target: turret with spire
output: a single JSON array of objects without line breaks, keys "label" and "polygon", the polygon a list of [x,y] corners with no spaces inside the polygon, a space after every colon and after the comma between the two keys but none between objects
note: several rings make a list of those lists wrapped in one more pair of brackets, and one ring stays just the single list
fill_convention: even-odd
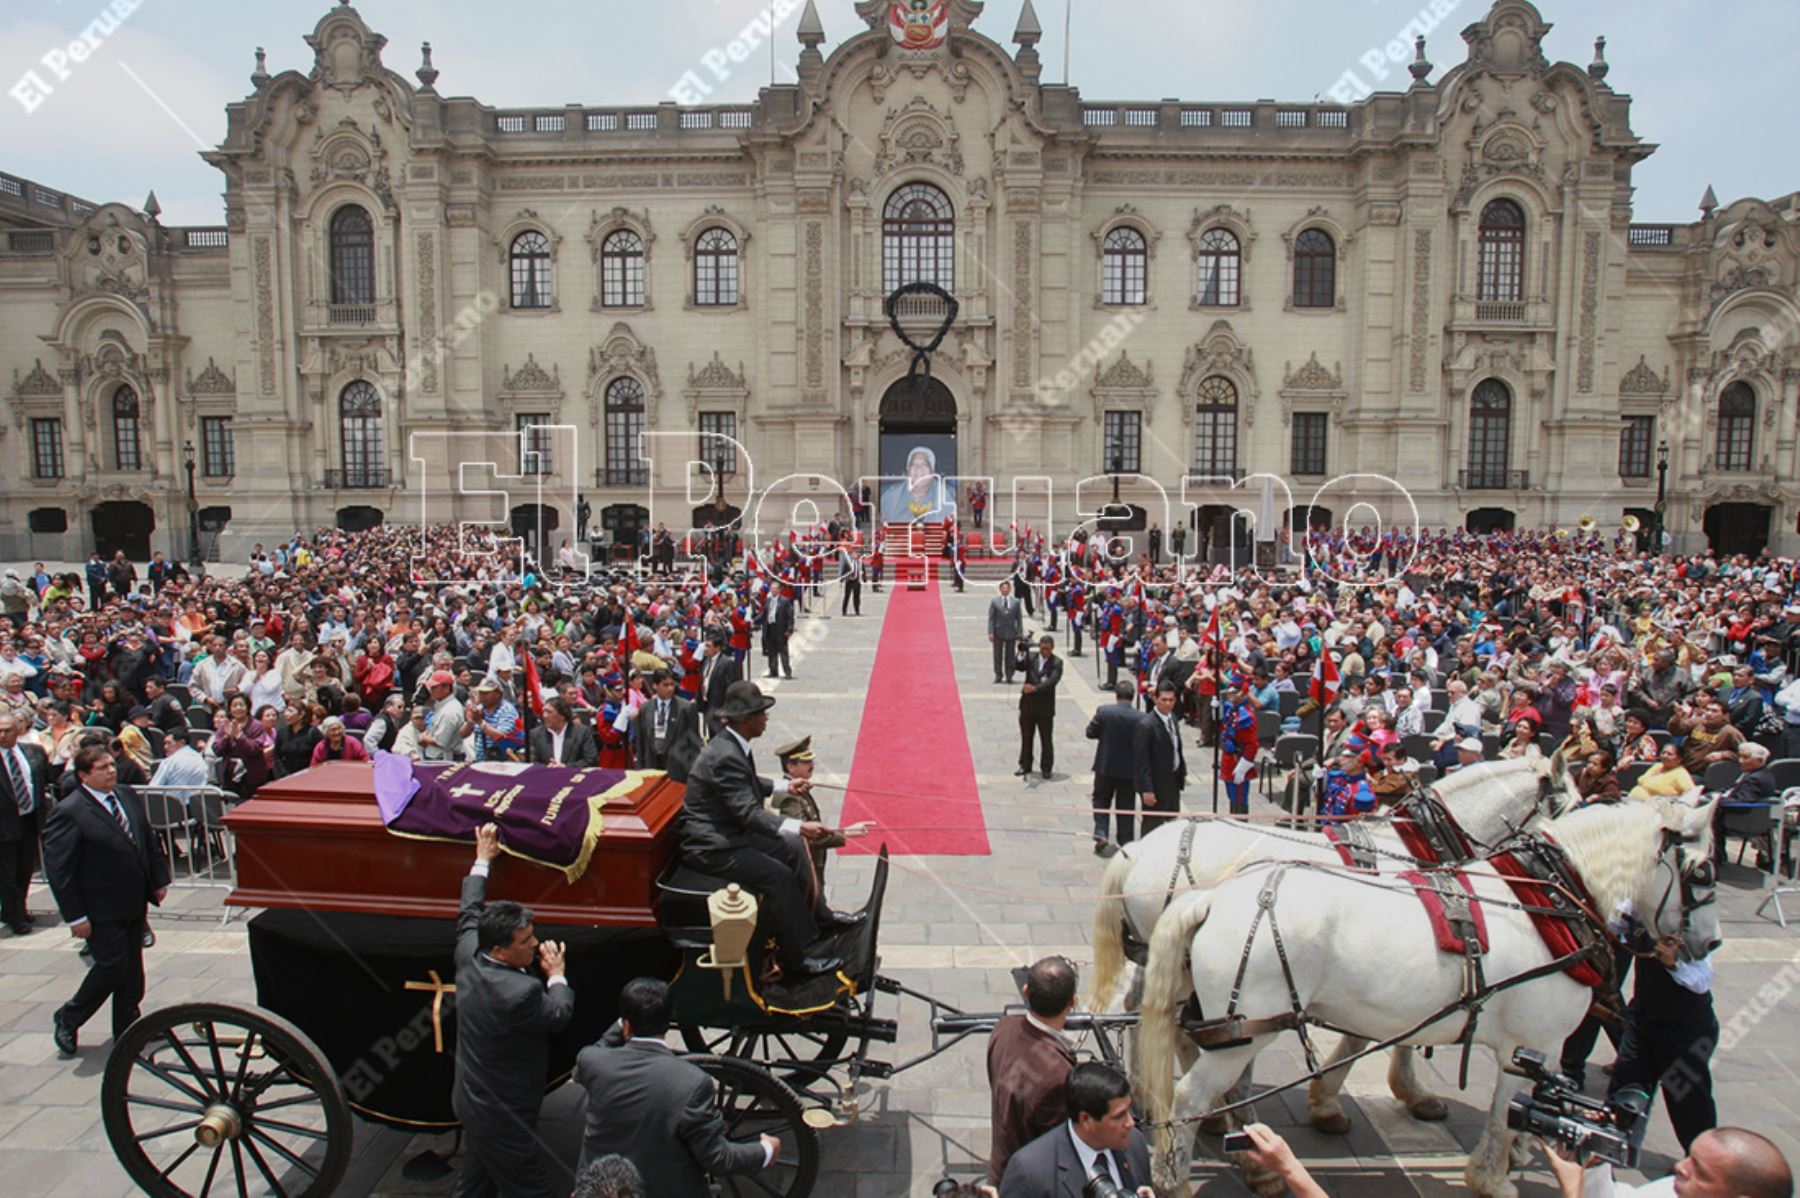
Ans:
[{"label": "turret with spire", "polygon": [[808,0],[797,30],[797,38],[803,47],[797,66],[797,72],[802,86],[810,89],[824,67],[824,58],[819,48],[827,38],[814,0]]},{"label": "turret with spire", "polygon": [[1041,64],[1036,46],[1043,36],[1042,27],[1031,0],[1025,0],[1013,36],[1013,41],[1021,47],[1015,59],[1020,72],[1026,79],[1034,81],[1041,75]]}]

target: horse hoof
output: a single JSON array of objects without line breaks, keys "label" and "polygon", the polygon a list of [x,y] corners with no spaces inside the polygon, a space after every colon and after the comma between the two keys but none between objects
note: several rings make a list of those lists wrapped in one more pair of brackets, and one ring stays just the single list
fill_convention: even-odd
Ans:
[{"label": "horse hoof", "polygon": [[1348,1115],[1339,1110],[1335,1112],[1312,1114],[1311,1125],[1320,1133],[1332,1135],[1345,1135],[1351,1130],[1352,1122]]},{"label": "horse hoof", "polygon": [[1419,1121],[1434,1122],[1446,1120],[1449,1112],[1447,1105],[1441,1098],[1431,1096],[1416,1100],[1409,1107],[1411,1115]]},{"label": "horse hoof", "polygon": [[1208,1115],[1201,1118],[1198,1125],[1199,1130],[1202,1134],[1210,1136],[1222,1136],[1231,1129],[1228,1115]]}]

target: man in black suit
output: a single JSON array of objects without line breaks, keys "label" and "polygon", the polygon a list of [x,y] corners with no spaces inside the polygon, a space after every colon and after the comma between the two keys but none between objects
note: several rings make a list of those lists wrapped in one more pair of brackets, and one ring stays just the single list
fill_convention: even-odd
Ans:
[{"label": "man in black suit", "polygon": [[[776,678],[779,665],[780,675],[790,679],[794,677],[789,656],[789,640],[794,627],[794,602],[780,588],[767,599],[762,630],[762,650],[768,662],[766,678]],[[778,588],[785,584],[777,584]]]},{"label": "man in black suit", "polygon": [[1141,717],[1137,732],[1136,759],[1137,764],[1136,787],[1144,806],[1143,828],[1146,835],[1179,813],[1187,776],[1184,748],[1180,736],[1181,724],[1176,713],[1179,691],[1174,681],[1163,680],[1156,691],[1153,710]]},{"label": "man in black suit", "polygon": [[698,713],[694,704],[677,696],[677,681],[669,670],[657,670],[651,676],[652,697],[635,711],[635,756],[638,769],[664,769],[674,781],[685,783],[702,748]]},{"label": "man in black suit", "polygon": [[708,1179],[763,1170],[780,1154],[780,1139],[766,1134],[751,1142],[734,1143],[727,1138],[723,1117],[716,1104],[713,1081],[700,1067],[676,1055],[663,1040],[669,1029],[672,1005],[667,983],[653,978],[639,978],[627,983],[619,997],[619,1019],[597,1043],[580,1051],[572,1078],[586,1093],[586,1119],[578,1172],[605,1155],[616,1154],[630,1160],[642,1174],[646,1198],[686,1198],[707,1193]]},{"label": "man in black suit", "polygon": [[558,696],[545,702],[542,722],[533,729],[528,738],[529,759],[532,763],[583,768],[597,766],[598,748],[594,730],[574,718],[574,707],[566,700]]},{"label": "man in black suit", "polygon": [[1066,1091],[1068,1118],[1019,1150],[1009,1159],[1000,1188],[1000,1198],[1081,1198],[1088,1180],[1103,1171],[1118,1189],[1128,1194],[1151,1194],[1149,1146],[1132,1117],[1130,1084],[1122,1073],[1100,1062],[1085,1062],[1071,1070]]},{"label": "man in black suit", "polygon": [[839,547],[839,581],[842,586],[841,615],[847,616],[851,614],[851,609],[854,604],[856,615],[860,616],[861,588],[861,576],[860,565],[849,544],[845,543]]},{"label": "man in black suit", "polygon": [[[1095,853],[1102,857],[1111,857],[1134,838],[1135,786],[1140,770],[1137,752],[1139,730],[1146,717],[1134,709],[1135,685],[1129,681],[1120,681],[1115,688],[1116,703],[1097,709],[1086,728],[1086,737],[1097,742],[1093,765],[1095,775],[1093,796]],[[1111,822],[1116,822],[1117,841],[1109,839]]]},{"label": "man in black suit", "polygon": [[704,719],[707,739],[717,737],[723,728],[723,722],[717,713],[722,710],[729,687],[741,680],[740,667],[734,658],[726,652],[727,636],[722,630],[716,630],[708,635],[703,655],[700,692],[697,702]]},{"label": "man in black suit", "polygon": [[142,801],[128,788],[118,785],[113,753],[103,744],[78,748],[71,766],[79,784],[67,799],[54,806],[43,829],[44,869],[60,912],[74,937],[87,941],[93,960],[77,993],[53,1016],[54,1040],[65,1059],[76,1054],[79,1028],[111,997],[113,1035],[118,1038],[137,1018],[145,987],[143,956],[148,904],[162,902],[170,880],[168,864],[157,850]]},{"label": "man in black suit", "polygon": [[779,818],[765,808],[765,800],[788,793],[810,794],[810,781],[784,778],[776,782],[756,774],[751,742],[766,731],[769,709],[776,703],[751,682],[733,683],[718,714],[725,727],[701,753],[688,778],[680,833],[683,860],[695,870],[742,885],[760,897],[762,922],[775,936],[783,969],[788,975],[830,973],[844,963],[816,945],[821,931],[837,931],[863,921],[864,913],[837,915],[829,911],[813,879],[810,860],[793,834],[809,842],[828,833],[823,823]]},{"label": "man in black suit", "polygon": [[1052,739],[1055,710],[1055,692],[1063,674],[1063,661],[1054,654],[1055,638],[1044,634],[1039,641],[1039,652],[1034,655],[1021,655],[1015,663],[1015,669],[1024,673],[1019,709],[1021,741],[1018,776],[1028,776],[1032,769],[1033,733],[1038,736],[1041,746],[1039,760],[1044,780],[1051,777],[1054,760]]},{"label": "man in black suit", "polygon": [[[477,830],[476,862],[463,882],[455,950],[457,1041],[453,1109],[466,1134],[466,1160],[454,1193],[457,1198],[550,1198],[554,1194],[536,1129],[547,1080],[547,1041],[570,1023],[575,1001],[565,976],[564,946],[536,939],[532,911],[512,901],[485,902],[490,869],[501,852],[497,825],[487,824]],[[530,967],[541,963],[546,981]]]},{"label": "man in black suit", "polygon": [[40,832],[47,814],[47,758],[38,746],[18,743],[19,718],[9,713],[0,714],[0,920],[18,936],[28,935],[34,926],[26,904],[32,877],[40,862]]}]

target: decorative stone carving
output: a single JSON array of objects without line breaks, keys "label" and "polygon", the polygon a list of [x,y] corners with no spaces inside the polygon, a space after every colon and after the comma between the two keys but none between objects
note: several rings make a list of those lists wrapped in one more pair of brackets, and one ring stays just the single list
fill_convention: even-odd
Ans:
[{"label": "decorative stone carving", "polygon": [[545,372],[535,359],[534,355],[530,353],[518,372],[512,372],[509,365],[503,367],[502,391],[514,393],[560,393],[562,389],[559,367],[554,364],[551,372]]},{"label": "decorative stone carving", "polygon": [[1322,365],[1316,352],[1296,371],[1287,371],[1284,380],[1284,389],[1310,391],[1341,391],[1343,387],[1341,363],[1337,363],[1335,371],[1327,371]]},{"label": "decorative stone carving", "polygon": [[713,359],[697,373],[690,362],[688,384],[692,388],[719,390],[744,389],[746,385],[744,368],[741,362],[736,374],[725,364],[719,352],[715,351]]},{"label": "decorative stone carving", "polygon": [[1128,351],[1122,349],[1118,361],[1100,371],[1092,387],[1092,394],[1095,400],[1094,419],[1101,422],[1105,410],[1132,410],[1140,413],[1145,426],[1153,422],[1157,394],[1148,360],[1141,368],[1130,360]]},{"label": "decorative stone carving", "polygon": [[817,221],[808,221],[804,231],[805,313],[805,378],[808,389],[824,388],[824,263],[824,225]]},{"label": "decorative stone carving", "polygon": [[1030,300],[1033,290],[1033,259],[1035,242],[1034,229],[1030,221],[1022,220],[1015,223],[1013,252],[1014,288],[1012,321],[1013,379],[1015,387],[1022,389],[1030,388],[1033,381],[1035,358],[1035,338],[1034,317]]},{"label": "decorative stone carving", "polygon": [[63,392],[63,383],[44,369],[41,359],[37,359],[31,372],[21,379],[15,367],[14,394],[20,398],[61,396]]},{"label": "decorative stone carving", "polygon": [[275,353],[275,334],[272,289],[272,242],[269,237],[260,236],[255,239],[253,247],[253,280],[255,292],[260,390],[263,395],[274,395],[276,390]]},{"label": "decorative stone carving", "polygon": [[1647,355],[1640,355],[1640,361],[1620,379],[1619,391],[1623,395],[1643,395],[1662,396],[1669,392],[1671,384],[1667,366],[1660,377],[1647,365]]},{"label": "decorative stone carving", "polygon": [[687,384],[684,390],[690,426],[697,427],[701,408],[728,409],[738,414],[740,428],[749,391],[746,372],[741,361],[735,374],[716,350],[712,359],[697,371],[693,363],[689,363]]},{"label": "decorative stone carving", "polygon": [[1601,234],[1591,229],[1584,234],[1583,249],[1582,282],[1578,328],[1579,344],[1577,362],[1577,390],[1582,393],[1593,392],[1598,322],[1598,298],[1601,246]]},{"label": "decorative stone carving", "polygon": [[622,321],[614,324],[604,341],[590,350],[588,393],[590,404],[590,422],[597,424],[600,418],[600,406],[606,385],[614,378],[628,374],[636,378],[644,385],[646,393],[646,424],[656,428],[662,389],[654,350],[639,339],[628,323]]},{"label": "decorative stone carving", "polygon": [[435,234],[430,231],[420,231],[417,236],[417,272],[418,280],[419,332],[424,344],[434,350],[421,355],[421,389],[424,394],[435,394],[438,388],[438,362],[440,354],[436,352],[438,335],[436,283]]},{"label": "decorative stone carving", "polygon": [[1462,34],[1469,47],[1469,65],[1472,73],[1485,73],[1500,77],[1544,74],[1551,67],[1542,49],[1542,40],[1549,27],[1526,0],[1503,0],[1494,6],[1485,19],[1469,26]]},{"label": "decorative stone carving", "polygon": [[1426,391],[1426,361],[1430,336],[1430,310],[1432,231],[1422,228],[1415,230],[1413,264],[1411,326],[1409,335],[1410,345],[1409,380],[1410,389],[1416,393]]},{"label": "decorative stone carving", "polygon": [[206,367],[197,377],[190,368],[187,373],[187,391],[190,395],[199,397],[232,396],[236,394],[236,384],[234,378],[225,374],[218,366],[213,358],[209,356]]},{"label": "decorative stone carving", "polygon": [[1211,375],[1222,375],[1231,381],[1237,389],[1241,414],[1246,426],[1253,425],[1260,390],[1256,381],[1253,350],[1241,341],[1228,320],[1214,321],[1203,340],[1187,348],[1182,376],[1178,390],[1185,419],[1191,421],[1193,414],[1193,399],[1202,381]]},{"label": "decorative stone carving", "polygon": [[884,177],[896,168],[921,164],[937,165],[960,179],[964,170],[964,160],[960,148],[960,133],[948,115],[941,113],[923,96],[915,96],[905,107],[889,110],[880,134],[874,169],[876,179]]}]

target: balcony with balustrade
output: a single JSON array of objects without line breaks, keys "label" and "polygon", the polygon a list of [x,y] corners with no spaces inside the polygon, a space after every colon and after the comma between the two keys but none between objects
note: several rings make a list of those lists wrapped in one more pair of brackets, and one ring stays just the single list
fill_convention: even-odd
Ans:
[{"label": "balcony with balustrade", "polygon": [[1459,470],[1457,486],[1459,490],[1480,491],[1524,491],[1530,488],[1530,472],[1482,468]]},{"label": "balcony with balustrade", "polygon": [[364,303],[337,303],[315,300],[306,304],[304,333],[310,335],[353,333],[358,334],[382,333],[393,334],[399,332],[397,301],[387,299]]}]

